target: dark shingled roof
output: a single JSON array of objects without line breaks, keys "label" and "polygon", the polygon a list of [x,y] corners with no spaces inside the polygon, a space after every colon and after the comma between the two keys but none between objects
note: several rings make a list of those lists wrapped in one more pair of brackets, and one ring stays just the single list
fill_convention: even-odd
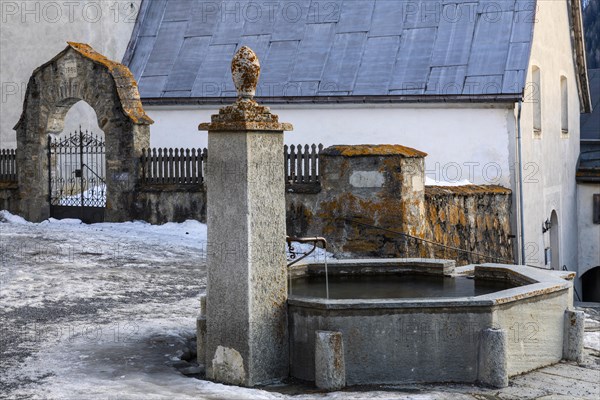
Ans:
[{"label": "dark shingled roof", "polygon": [[600,69],[590,69],[588,71],[590,91],[591,93],[593,110],[592,113],[584,114],[581,115],[580,131],[582,140],[589,139],[593,139],[600,140]]},{"label": "dark shingled roof", "polygon": [[251,47],[259,57],[263,68],[257,96],[265,98],[324,99],[380,96],[402,98],[443,96],[456,99],[486,97],[513,99],[519,98],[523,90],[532,42],[535,1],[505,0],[275,0],[269,2],[197,0],[144,0],[124,62],[135,74],[143,98],[180,99],[212,99],[236,96],[230,73],[230,62],[236,49],[244,45]]}]

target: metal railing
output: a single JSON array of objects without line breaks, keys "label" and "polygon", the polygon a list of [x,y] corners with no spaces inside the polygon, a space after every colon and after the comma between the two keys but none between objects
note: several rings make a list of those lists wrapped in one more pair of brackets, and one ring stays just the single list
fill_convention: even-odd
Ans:
[{"label": "metal railing", "polygon": [[0,182],[17,182],[17,172],[16,153],[16,149],[2,149],[0,152]]}]

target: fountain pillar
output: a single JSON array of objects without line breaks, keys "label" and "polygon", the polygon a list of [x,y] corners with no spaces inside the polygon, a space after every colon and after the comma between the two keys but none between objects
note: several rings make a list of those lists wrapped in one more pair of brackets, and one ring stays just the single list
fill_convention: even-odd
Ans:
[{"label": "fountain pillar", "polygon": [[206,314],[206,369],[208,378],[228,384],[251,386],[281,379],[289,376],[289,359],[287,325],[287,279],[285,245],[285,193],[283,143],[283,132],[294,129],[290,124],[280,123],[277,116],[253,100],[260,72],[260,65],[254,51],[243,46],[236,54],[232,62],[232,75],[239,96],[235,104],[223,108],[211,118],[211,123],[201,124],[199,130],[208,130],[207,207],[208,239],[208,276]]}]

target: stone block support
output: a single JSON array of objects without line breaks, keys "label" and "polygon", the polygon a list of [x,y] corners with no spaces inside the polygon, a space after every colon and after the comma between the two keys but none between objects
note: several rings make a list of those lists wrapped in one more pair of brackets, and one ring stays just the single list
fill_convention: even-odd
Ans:
[{"label": "stone block support", "polygon": [[478,382],[492,387],[501,388],[508,386],[508,373],[507,358],[508,344],[506,331],[501,329],[492,329],[488,328],[481,331],[480,340],[478,366]]},{"label": "stone block support", "polygon": [[206,365],[206,331],[207,323],[206,317],[201,316],[197,318],[197,338],[196,342],[197,350],[197,360],[198,364],[202,364]]},{"label": "stone block support", "polygon": [[206,308],[206,304],[207,298],[206,294],[202,294],[200,297],[200,316],[202,317],[206,317],[207,312]]},{"label": "stone block support", "polygon": [[584,327],[585,315],[583,311],[566,310],[564,316],[563,354],[563,359],[570,361],[583,362],[584,331]]},{"label": "stone block support", "polygon": [[338,332],[324,331],[315,331],[315,382],[317,387],[321,389],[333,391],[342,389],[346,384],[346,378],[343,340],[342,333]]},{"label": "stone block support", "polygon": [[255,54],[248,47],[241,47],[232,63],[232,70],[239,97],[235,104],[221,109],[218,115],[212,116],[211,123],[201,124],[200,130],[208,130],[207,209],[208,241],[208,277],[206,307],[206,361],[208,378],[228,384],[253,386],[286,378],[289,374],[289,356],[287,326],[287,274],[285,248],[285,190],[283,150],[283,132],[292,129],[290,124],[279,123],[278,117],[252,99],[260,68]]}]

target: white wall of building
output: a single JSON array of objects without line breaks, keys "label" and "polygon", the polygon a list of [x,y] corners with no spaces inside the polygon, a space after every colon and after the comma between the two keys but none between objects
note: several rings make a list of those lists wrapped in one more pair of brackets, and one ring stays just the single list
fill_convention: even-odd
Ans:
[{"label": "white wall of building", "polygon": [[587,271],[595,267],[600,267],[600,225],[593,223],[593,194],[600,194],[600,184],[584,183],[579,183],[577,187],[578,215],[579,241],[579,277]]},{"label": "white wall of building", "polygon": [[[96,50],[111,59],[121,61],[131,36],[141,0],[95,0],[59,1],[42,0],[30,1],[15,1],[1,0],[0,5],[0,76],[1,88],[0,129],[0,148],[16,148],[16,138],[13,129],[21,114],[28,81],[34,69],[51,59],[67,46],[67,41],[83,42],[89,44]],[[73,107],[72,118],[74,124],[65,127],[66,132],[74,129],[80,124],[95,123],[95,114],[81,103]]]},{"label": "white wall of building", "polygon": [[[412,106],[353,106],[349,105],[339,106],[314,105],[310,106],[272,106],[272,111],[279,115],[280,120],[294,124],[294,131],[285,133],[285,144],[303,144],[321,143],[326,146],[338,144],[399,144],[415,148],[429,154],[426,160],[427,176],[442,181],[454,181],[467,180],[480,184],[497,184],[511,188],[513,171],[509,162],[514,146],[514,117],[512,109],[487,106],[456,107]],[[145,107],[146,112],[156,122],[151,128],[151,147],[207,147],[207,133],[197,131],[198,123],[210,121],[210,115],[217,113],[217,108],[185,108]]]},{"label": "white wall of building", "polygon": [[[575,181],[576,165],[579,153],[579,133],[580,107],[574,65],[566,0],[538,2],[537,21],[534,28],[534,38],[527,82],[532,83],[532,69],[534,65],[541,69],[541,86],[542,126],[540,138],[534,138],[533,123],[534,101],[536,97],[532,91],[532,85],[527,86],[522,119],[524,175],[524,209],[526,256],[528,264],[545,267],[544,249],[550,246],[550,232],[542,234],[542,225],[546,219],[550,219],[553,209],[558,214],[559,226],[551,228],[559,231],[560,248],[558,257],[560,266],[566,265],[570,270],[576,270],[578,265],[577,216],[576,185]],[[561,76],[566,76],[568,84],[568,96],[569,134],[566,136],[561,134]],[[552,257],[556,257],[555,250]]]}]

